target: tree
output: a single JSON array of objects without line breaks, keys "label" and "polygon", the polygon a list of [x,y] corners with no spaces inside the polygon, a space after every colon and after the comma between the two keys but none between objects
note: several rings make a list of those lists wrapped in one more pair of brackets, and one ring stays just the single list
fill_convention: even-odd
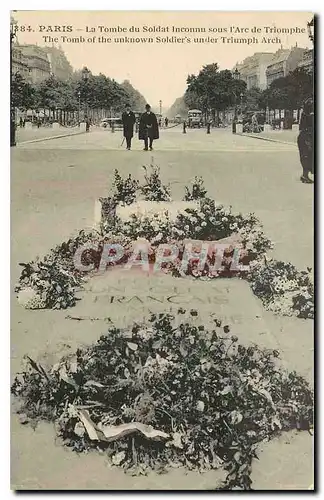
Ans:
[{"label": "tree", "polygon": [[[74,73],[70,79],[65,81],[58,79],[53,75],[39,83],[32,85],[25,81],[19,73],[13,75],[11,89],[11,103],[13,108],[34,109],[38,108],[51,111],[56,119],[62,120],[62,112],[64,116],[63,121],[65,121],[66,112],[72,112],[78,110],[80,103],[84,111],[93,110],[112,109],[118,113],[124,108],[126,103],[130,102],[135,109],[143,109],[146,102],[143,96],[127,81],[121,84],[103,74],[93,75],[86,67],[82,70]],[[96,115],[95,111],[92,111],[92,116]]]},{"label": "tree", "polygon": [[217,80],[218,64],[215,63],[204,66],[197,76],[193,75],[188,75],[187,82],[188,87],[185,96],[185,103],[191,108],[198,108],[207,113],[212,106],[216,80]]},{"label": "tree", "polygon": [[217,62],[209,65],[204,66],[197,76],[193,75],[189,75],[187,79],[187,89],[184,98],[187,105],[191,108],[196,107],[204,111],[206,116],[211,109],[214,118],[216,112],[225,111],[228,107],[239,104],[240,95],[245,92],[246,84],[244,81],[235,79],[230,70],[223,70],[219,71]]},{"label": "tree", "polygon": [[67,111],[74,111],[78,109],[78,97],[75,88],[75,82],[71,80],[61,82],[60,91],[60,96],[57,108]]},{"label": "tree", "polygon": [[180,115],[184,120],[187,116],[188,112],[188,105],[185,103],[184,96],[177,98],[170,108],[169,109],[166,114],[171,119],[178,115]]},{"label": "tree", "polygon": [[126,81],[122,82],[121,86],[127,94],[129,101],[130,104],[135,111],[140,111],[144,109],[146,102],[146,101],[142,94],[134,88],[128,80],[124,80]]},{"label": "tree", "polygon": [[246,110],[251,111],[257,111],[261,109],[264,109],[266,106],[264,99],[264,94],[262,90],[256,87],[252,87],[251,89],[247,90],[245,94],[245,98],[244,102]]},{"label": "tree", "polygon": [[297,95],[297,99],[300,106],[302,106],[303,102],[309,97],[313,95],[314,91],[314,85],[313,72],[308,71],[302,68],[297,68],[288,76],[293,80],[294,84],[295,91]]},{"label": "tree", "polygon": [[282,77],[275,80],[270,84],[269,88],[263,92],[263,100],[270,109],[281,109],[292,110],[301,108],[305,99],[313,94],[313,74],[302,68],[296,68],[293,72],[289,73],[286,77]]},{"label": "tree", "polygon": [[129,96],[125,89],[113,79],[112,82],[112,86],[113,96],[114,100],[113,105],[115,111],[120,112],[124,109],[129,100]]},{"label": "tree", "polygon": [[[75,96],[80,97],[80,102],[88,108],[93,109],[112,109],[116,112],[120,112],[124,108],[126,103],[133,100],[133,101],[140,96],[144,99],[133,87],[129,85],[128,88],[118,83],[114,80],[102,74],[94,75],[84,68],[83,71],[78,73],[77,77],[74,77],[75,85]],[[83,78],[86,73],[87,78]]]},{"label": "tree", "polygon": [[11,87],[11,105],[13,108],[26,109],[33,108],[35,101],[35,89],[21,76],[19,71],[12,76]]},{"label": "tree", "polygon": [[36,107],[52,110],[53,114],[58,107],[62,96],[62,82],[52,75],[50,77],[44,80],[37,85],[35,87],[37,99],[36,103]]},{"label": "tree", "polygon": [[223,70],[218,73],[216,81],[216,87],[214,91],[214,106],[217,112],[224,111],[228,108],[238,105],[241,101],[241,96],[243,97],[246,91],[246,83],[241,79],[236,80],[230,70]]}]

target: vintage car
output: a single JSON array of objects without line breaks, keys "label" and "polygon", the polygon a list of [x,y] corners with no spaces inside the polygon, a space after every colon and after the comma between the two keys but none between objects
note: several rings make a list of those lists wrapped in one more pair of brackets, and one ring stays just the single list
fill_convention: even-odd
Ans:
[{"label": "vintage car", "polygon": [[122,119],[117,117],[115,118],[106,118],[102,119],[100,123],[100,127],[117,130],[115,129],[122,129],[123,127]]}]

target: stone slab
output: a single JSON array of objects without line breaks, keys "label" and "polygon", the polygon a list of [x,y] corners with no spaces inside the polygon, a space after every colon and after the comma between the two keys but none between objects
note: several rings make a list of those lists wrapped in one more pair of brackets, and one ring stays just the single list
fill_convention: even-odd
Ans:
[{"label": "stone slab", "polygon": [[142,200],[137,202],[130,205],[124,206],[118,206],[115,214],[123,220],[128,220],[132,214],[143,216],[163,215],[163,213],[167,212],[170,220],[175,220],[179,213],[187,209],[197,209],[199,205],[197,201],[181,201],[159,202],[155,202]]},{"label": "stone slab", "polygon": [[[123,206],[121,205],[117,206],[116,214],[122,221],[126,221],[130,219],[131,215],[144,216],[148,216],[152,217],[156,214],[161,215],[166,211],[171,221],[175,220],[179,213],[187,209],[198,209],[199,205],[197,201],[182,201],[160,202],[154,202],[142,200],[130,205]],[[99,227],[101,219],[101,202],[96,198],[94,206],[94,227]]]},{"label": "stone slab", "polygon": [[175,278],[164,273],[154,274],[148,274],[139,269],[123,270],[120,266],[93,277],[87,284],[84,291],[80,292],[81,300],[73,310],[73,315],[99,318],[103,321],[108,317],[120,326],[127,326],[136,321],[146,320],[153,312],[176,312],[181,307],[187,310],[196,309],[199,315],[197,321],[208,326],[213,326],[213,318],[221,319],[223,323],[231,325],[231,333],[237,335],[242,343],[255,343],[270,348],[278,348],[278,342],[269,329],[263,315],[263,307],[260,301],[253,295],[247,282],[237,278],[227,279],[221,278],[208,281],[185,278]]}]

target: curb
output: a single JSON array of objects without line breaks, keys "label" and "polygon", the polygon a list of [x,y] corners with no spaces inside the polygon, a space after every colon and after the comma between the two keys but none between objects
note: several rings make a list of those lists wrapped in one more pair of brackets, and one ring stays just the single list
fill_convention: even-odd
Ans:
[{"label": "curb", "polygon": [[296,146],[297,148],[297,143],[290,142],[286,141],[282,141],[275,139],[268,138],[262,137],[252,134],[240,133],[242,134],[236,134],[241,136],[253,138],[270,142],[274,142],[283,144],[292,145]]},{"label": "curb", "polygon": [[65,134],[62,134],[54,136],[52,136],[41,138],[34,139],[20,142],[17,143],[16,146],[20,146],[18,145],[33,143],[45,141],[52,140],[60,138],[67,137],[71,136],[78,135],[85,133],[85,131],[81,131],[77,132]]}]

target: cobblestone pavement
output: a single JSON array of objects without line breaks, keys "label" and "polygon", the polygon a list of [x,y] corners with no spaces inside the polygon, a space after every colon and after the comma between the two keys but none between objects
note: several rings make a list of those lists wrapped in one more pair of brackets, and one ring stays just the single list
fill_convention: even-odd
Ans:
[{"label": "cobblestone pavement", "polygon": [[[313,186],[299,183],[300,169],[297,147],[292,144],[271,143],[242,136],[234,136],[227,130],[213,130],[209,136],[202,130],[190,130],[184,135],[180,129],[163,130],[153,153],[143,152],[141,143],[134,139],[134,150],[130,152],[120,148],[121,134],[98,130],[86,134],[33,144],[21,145],[12,150],[12,281],[16,281],[20,271],[18,264],[40,256],[78,230],[93,224],[95,199],[108,193],[116,167],[123,176],[131,172],[136,178],[143,179],[143,167],[152,161],[160,167],[163,181],[170,183],[173,199],[182,199],[185,185],[196,175],[203,175],[209,196],[242,212],[255,212],[264,224],[265,233],[275,242],[274,256],[303,268],[313,264]],[[244,282],[233,280],[216,281],[207,293],[203,288],[207,284],[162,278],[112,274],[92,279],[77,306],[69,311],[28,311],[20,308],[13,296],[12,303],[12,375],[19,370],[21,358],[26,352],[36,359],[46,353],[49,363],[62,352],[95,340],[107,327],[106,316],[122,324],[126,324],[155,310],[184,306],[197,308],[202,317],[214,312],[227,320],[242,342],[255,342],[281,351],[284,365],[299,372],[311,381],[313,373],[313,322],[275,316],[265,311]],[[195,489],[213,487],[215,475],[186,475],[181,471],[174,471],[169,477],[127,478],[119,471],[108,471],[101,456],[78,457],[52,445],[54,439],[51,426],[42,425],[32,434],[13,417],[12,444],[12,483],[19,488],[71,488],[154,489],[182,488]],[[264,446],[259,460],[253,467],[253,487],[257,489],[308,488],[312,482],[312,438],[304,433],[289,433]],[[73,321],[65,319],[68,313],[77,316],[99,317],[98,321]],[[42,452],[46,448],[46,460]]]}]

